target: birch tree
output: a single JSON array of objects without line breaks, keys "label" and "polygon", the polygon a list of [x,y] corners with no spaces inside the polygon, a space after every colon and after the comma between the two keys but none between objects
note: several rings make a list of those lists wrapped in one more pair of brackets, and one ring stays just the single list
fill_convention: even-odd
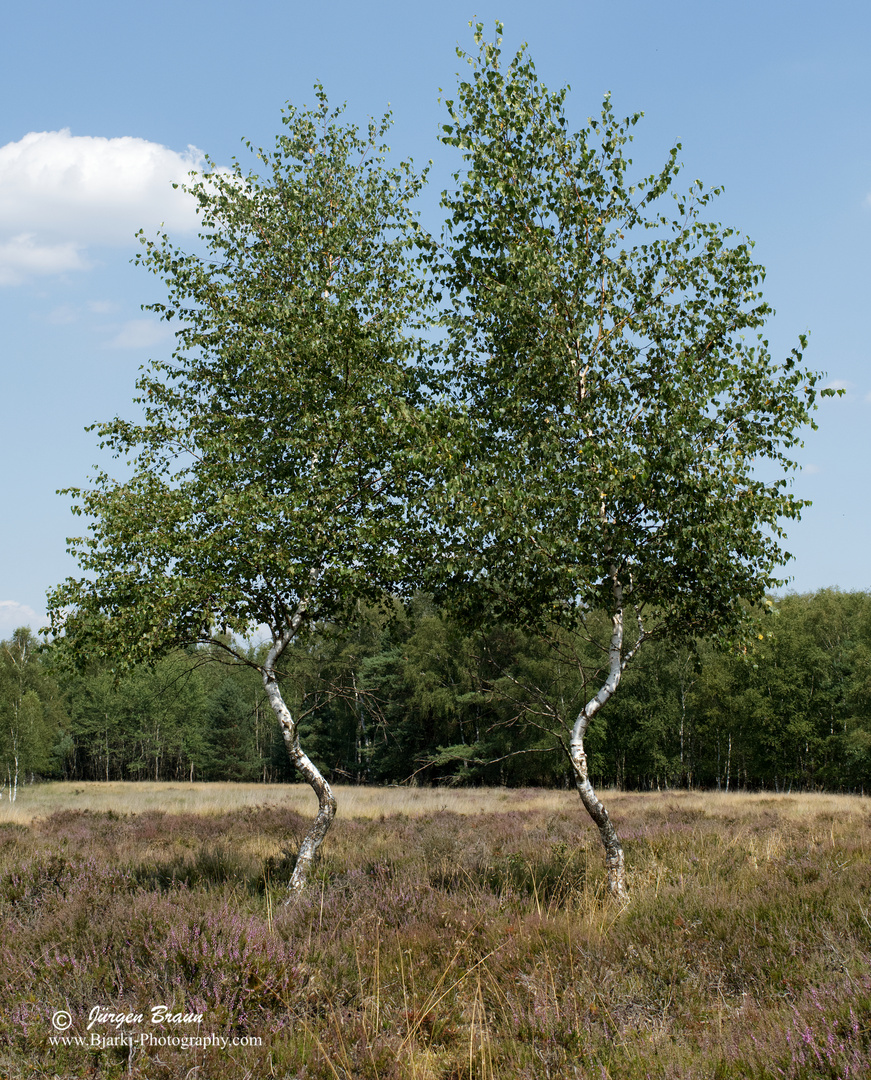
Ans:
[{"label": "birch tree", "polygon": [[[784,521],[798,518],[804,502],[786,489],[802,425],[810,425],[819,376],[801,366],[805,338],[784,361],[773,361],[761,329],[772,312],[759,293],[764,270],[753,262],[750,241],[705,217],[718,192],[697,181],[677,192],[679,143],[656,172],[634,178],[626,149],[641,114],[620,121],[606,96],[600,116],[573,133],[566,113],[567,87],[553,93],[540,82],[524,50],[504,64],[499,41],[486,42],[480,23],[476,30],[477,56],[460,55],[466,63],[442,141],[460,152],[464,161],[443,201],[448,221],[437,271],[448,306],[446,321],[456,397],[441,440],[440,478],[431,496],[444,532],[440,566],[450,579],[448,593],[480,619],[534,627],[564,653],[567,633],[586,643],[565,653],[579,667],[589,694],[573,715],[557,708],[545,687],[519,686],[530,716],[551,710],[582,801],[603,837],[610,893],[626,896],[624,854],[615,828],[590,779],[584,742],[589,726],[617,690],[625,670],[654,632],[671,637],[738,634],[749,607],[778,583],[774,573],[783,560]],[[596,637],[590,615],[604,610],[610,626],[604,641]],[[588,660],[588,644],[598,647],[598,658]]]},{"label": "birch tree", "polygon": [[[418,469],[425,352],[419,335],[425,307],[414,264],[417,223],[410,206],[424,181],[408,162],[388,168],[383,141],[390,117],[362,132],[345,122],[317,87],[317,106],[306,111],[288,107],[273,151],[255,150],[255,171],[210,168],[187,186],[201,214],[200,253],[180,250],[168,236],[144,237],[139,263],[164,281],[167,297],[146,307],[177,328],[173,356],[152,361],[137,383],[141,418],[96,424],[101,446],[116,455],[123,480],[99,470],[89,487],[69,491],[89,530],[69,543],[84,575],[69,579],[49,595],[51,627],[78,656],[110,661],[118,668],[190,643],[210,644],[230,661],[257,667],[291,761],[319,798],[316,820],[300,848],[289,889],[301,890],[337,808],[333,792],[300,743],[298,727],[282,693],[282,656],[316,619],[341,620],[359,599],[378,601],[398,576],[398,565],[408,544],[406,502],[413,496]],[[272,643],[262,661],[234,642],[265,626]]]},{"label": "birch tree", "polygon": [[57,749],[63,737],[62,726],[66,721],[59,691],[40,659],[39,642],[27,627],[16,629],[9,640],[0,641],[0,798],[3,787],[7,786],[9,801],[16,801],[19,783],[55,773],[57,766]]}]

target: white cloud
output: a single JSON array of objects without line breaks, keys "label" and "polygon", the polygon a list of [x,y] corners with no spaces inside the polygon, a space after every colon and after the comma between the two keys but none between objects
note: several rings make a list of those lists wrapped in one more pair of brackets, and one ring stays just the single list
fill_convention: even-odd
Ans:
[{"label": "white cloud", "polygon": [[68,304],[64,304],[52,309],[47,316],[47,322],[52,325],[67,325],[76,322],[79,317],[79,311],[74,305]]},{"label": "white cloud", "polygon": [[[92,315],[102,316],[111,314],[117,311],[119,305],[108,301],[90,301],[81,305],[66,303],[53,307],[45,318],[50,325],[68,325],[79,321],[83,316]],[[117,323],[109,327],[110,331],[118,327]]]},{"label": "white cloud", "polygon": [[[61,273],[66,271],[86,269],[87,265],[80,252],[80,246],[73,242],[51,243],[38,242],[32,233],[23,233],[6,240],[0,239],[0,285],[16,285],[29,276]],[[0,189],[0,204],[2,204],[2,189]]]},{"label": "white cloud", "polygon": [[11,600],[2,600],[0,604],[0,639],[8,639],[15,630],[22,626],[30,626],[34,632],[38,630],[43,620],[30,606]]},{"label": "white cloud", "polygon": [[0,284],[15,284],[28,276],[84,269],[87,265],[82,252],[88,245],[135,245],[134,235],[141,227],[152,234],[162,222],[170,233],[192,231],[198,226],[194,199],[171,184],[188,182],[190,172],[202,168],[204,155],[192,145],[183,154],[138,137],[108,138],[72,135],[69,129],[52,132],[33,132],[0,148]]},{"label": "white cloud", "polygon": [[134,319],[124,323],[113,338],[107,343],[108,347],[131,349],[151,347],[164,341],[171,337],[173,333],[172,329],[164,323],[149,319]]},{"label": "white cloud", "polygon": [[89,311],[95,314],[108,314],[116,310],[117,306],[116,304],[110,301],[90,301],[87,305]]}]

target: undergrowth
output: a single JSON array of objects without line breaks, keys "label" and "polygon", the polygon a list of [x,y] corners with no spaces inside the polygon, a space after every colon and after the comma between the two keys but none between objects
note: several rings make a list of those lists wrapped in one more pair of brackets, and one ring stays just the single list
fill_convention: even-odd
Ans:
[{"label": "undergrowth", "polygon": [[[276,1077],[315,1080],[540,1080],[698,1080],[859,1078],[871,1075],[871,816],[860,798],[838,811],[805,796],[799,815],[787,797],[760,799],[755,809],[719,798],[706,808],[678,794],[615,799],[615,815],[625,841],[632,900],[621,909],[604,895],[602,858],[595,835],[567,795],[564,810],[501,810],[472,818],[441,810],[421,816],[337,821],[309,890],[286,906],[286,882],[306,819],[277,805],[204,815],[63,810],[33,823],[0,825],[0,1074],[19,1077]],[[71,1017],[66,1039],[80,1037],[87,1045],[58,1044],[51,1017],[60,1009]],[[189,1037],[227,1039],[227,1047],[180,1045]],[[152,1024],[150,1009],[159,1005],[174,1018]]]}]

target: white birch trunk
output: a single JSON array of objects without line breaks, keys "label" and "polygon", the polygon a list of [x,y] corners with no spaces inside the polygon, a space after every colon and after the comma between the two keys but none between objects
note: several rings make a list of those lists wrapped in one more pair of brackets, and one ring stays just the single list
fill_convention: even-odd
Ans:
[{"label": "white birch trunk", "polygon": [[[326,779],[301,748],[297,724],[283,699],[278,684],[275,666],[281,654],[298,631],[308,604],[308,598],[304,598],[299,604],[289,624],[280,635],[273,634],[273,645],[262,668],[262,678],[269,702],[279,722],[290,761],[310,785],[318,798],[319,809],[312,827],[301,844],[292,876],[289,883],[289,890],[293,896],[304,889],[318,850],[328,831],[336,812],[336,799]],[[314,570],[310,576],[311,585],[317,579],[318,573]]]},{"label": "white birch trunk", "polygon": [[617,689],[623,670],[638,650],[643,639],[643,631],[627,657],[623,657],[624,625],[622,588],[616,576],[616,570],[611,570],[615,603],[609,652],[609,672],[605,683],[579,714],[573,726],[570,743],[570,756],[574,772],[576,785],[583,805],[598,828],[605,850],[608,890],[613,897],[620,900],[628,899],[625,876],[625,865],[623,848],[607,810],[597,796],[588,776],[588,768],[583,739],[591,720]]}]

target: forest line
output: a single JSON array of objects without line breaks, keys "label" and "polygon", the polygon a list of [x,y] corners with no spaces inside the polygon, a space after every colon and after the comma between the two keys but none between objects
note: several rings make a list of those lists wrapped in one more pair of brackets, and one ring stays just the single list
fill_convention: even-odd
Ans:
[{"label": "forest line", "polygon": [[[587,691],[579,667],[566,664],[552,642],[509,625],[471,635],[419,595],[405,606],[395,600],[385,608],[359,606],[351,628],[320,624],[286,652],[281,689],[297,715],[307,752],[330,781],[372,784],[458,784],[571,786],[571,768],[549,716],[550,703],[582,709]],[[730,653],[703,639],[674,644],[651,637],[589,733],[590,772],[598,784],[633,789],[667,787],[864,792],[871,784],[871,594],[828,590],[774,599],[750,645]],[[63,669],[50,646],[43,649],[25,628],[0,645],[0,776],[8,799],[20,785],[39,779],[293,781],[280,730],[255,668],[217,662],[216,648],[190,647],[117,676],[109,664],[93,665],[83,674]],[[591,668],[590,685],[601,675]]]}]

